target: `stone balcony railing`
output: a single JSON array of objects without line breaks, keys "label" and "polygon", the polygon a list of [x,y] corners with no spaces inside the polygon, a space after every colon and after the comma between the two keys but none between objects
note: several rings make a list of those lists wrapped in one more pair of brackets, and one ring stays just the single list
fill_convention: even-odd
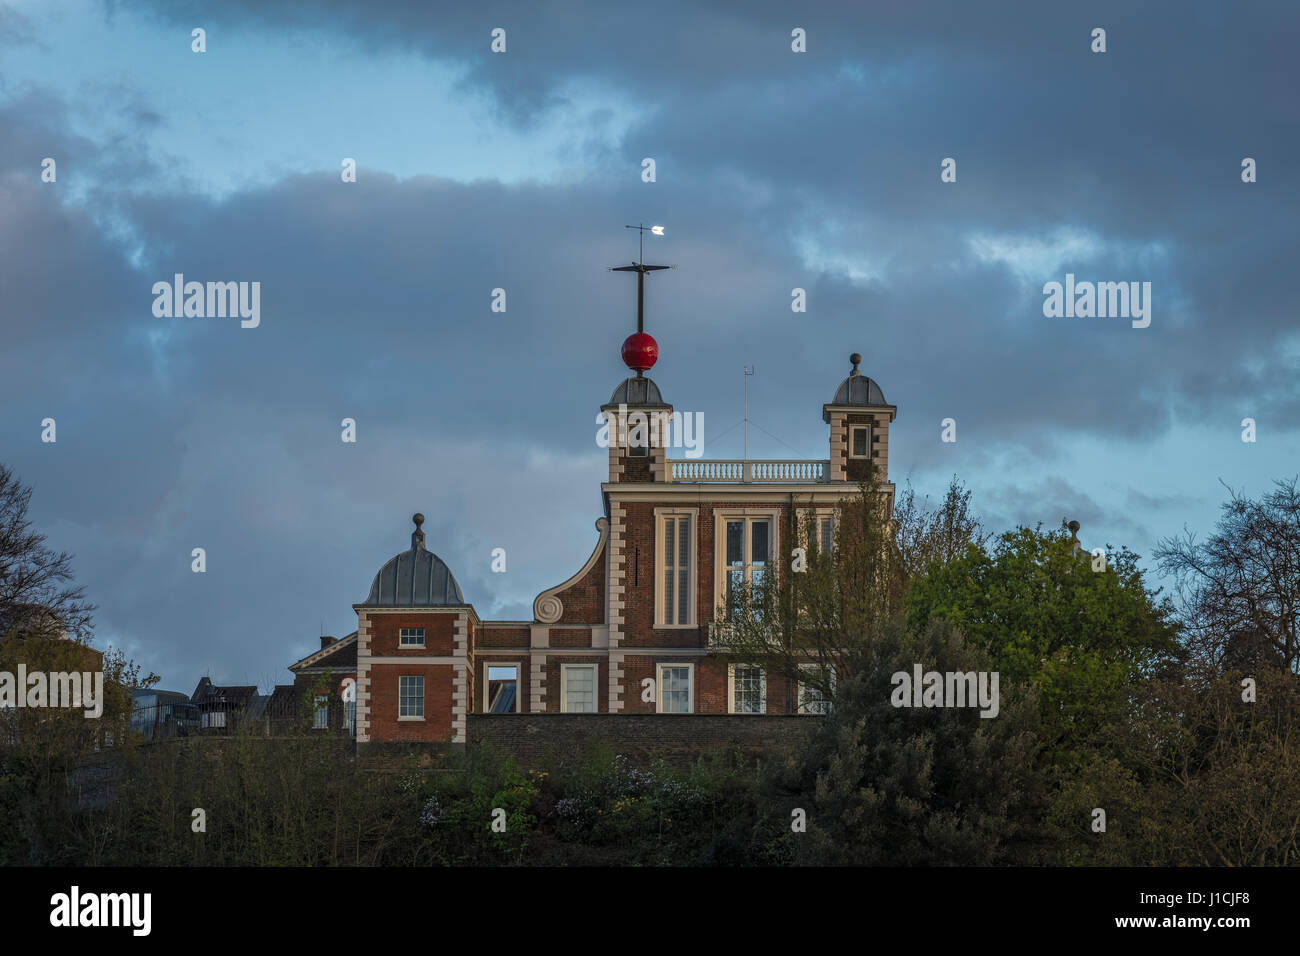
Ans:
[{"label": "stone balcony railing", "polygon": [[709,622],[707,633],[707,648],[711,650],[720,650],[728,648],[732,642],[731,627],[727,622]]},{"label": "stone balcony railing", "polygon": [[692,483],[701,482],[738,483],[821,483],[829,481],[829,460],[724,460],[680,459],[669,461],[668,480],[674,482]]},{"label": "stone balcony railing", "polygon": [[[714,621],[707,625],[706,649],[710,650],[723,651],[733,649],[736,640],[734,627],[731,623],[723,621]],[[769,631],[765,637],[770,642],[773,652],[778,652],[782,649],[780,643],[779,634]],[[747,639],[751,645],[754,640],[753,631]]]}]

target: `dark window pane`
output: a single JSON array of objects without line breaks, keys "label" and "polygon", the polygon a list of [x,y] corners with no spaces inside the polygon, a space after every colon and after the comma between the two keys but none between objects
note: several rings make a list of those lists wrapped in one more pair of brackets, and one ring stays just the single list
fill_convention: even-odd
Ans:
[{"label": "dark window pane", "polygon": [[727,521],[726,526],[726,564],[733,565],[743,563],[743,541],[744,527],[742,521]]},{"label": "dark window pane", "polygon": [[730,609],[733,601],[740,588],[743,580],[743,571],[740,569],[731,569],[726,572],[727,594],[727,600],[728,608]]},{"label": "dark window pane", "polygon": [[751,526],[751,559],[753,563],[758,564],[765,563],[769,556],[769,531],[770,525],[768,521],[755,521]]},{"label": "dark window pane", "polygon": [[688,612],[689,574],[689,570],[684,567],[679,572],[679,581],[678,592],[679,596],[678,619],[677,623],[684,625],[688,623]]}]

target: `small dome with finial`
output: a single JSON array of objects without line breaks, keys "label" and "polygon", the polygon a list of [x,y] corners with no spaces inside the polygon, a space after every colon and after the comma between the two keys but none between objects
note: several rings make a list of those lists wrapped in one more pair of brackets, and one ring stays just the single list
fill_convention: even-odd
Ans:
[{"label": "small dome with finial", "polygon": [[849,376],[841,382],[830,405],[886,406],[887,402],[878,384],[868,377],[861,374],[859,367],[863,359],[862,354],[854,352],[850,357],[852,368]]},{"label": "small dome with finial", "polygon": [[641,374],[624,380],[614,390],[608,403],[602,406],[603,411],[623,405],[644,408],[649,407],[666,409],[670,407],[663,399],[658,386],[652,379]]},{"label": "small dome with finial", "polygon": [[416,527],[411,536],[411,547],[390,559],[375,576],[364,606],[426,607],[464,606],[465,602],[458,584],[445,563],[425,547],[425,532],[421,529],[426,517],[421,513],[415,513],[412,519]]}]

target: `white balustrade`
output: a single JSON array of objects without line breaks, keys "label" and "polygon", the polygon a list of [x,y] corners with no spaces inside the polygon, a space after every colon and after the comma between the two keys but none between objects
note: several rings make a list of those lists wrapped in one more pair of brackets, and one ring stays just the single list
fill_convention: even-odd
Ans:
[{"label": "white balustrade", "polygon": [[675,482],[780,483],[820,483],[828,480],[829,460],[725,460],[683,459],[669,461],[669,480]]}]

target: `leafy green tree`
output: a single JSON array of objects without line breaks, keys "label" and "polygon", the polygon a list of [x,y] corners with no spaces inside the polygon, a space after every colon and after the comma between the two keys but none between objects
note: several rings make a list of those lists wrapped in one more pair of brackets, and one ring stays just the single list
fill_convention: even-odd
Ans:
[{"label": "leafy green tree", "polygon": [[914,583],[906,603],[911,628],[922,629],[935,619],[944,619],[959,627],[969,641],[986,652],[1004,681],[1039,687],[1046,744],[1062,759],[1070,750],[1093,744],[1128,687],[1175,651],[1178,632],[1171,604],[1146,586],[1135,555],[1124,547],[1116,551],[1108,547],[1104,570],[1094,570],[1099,562],[1087,553],[1076,551],[1068,534],[1019,527],[998,537],[989,551],[971,544],[963,557],[933,567],[927,577]]},{"label": "leafy green tree", "polygon": [[971,493],[954,475],[938,507],[928,507],[928,497],[919,499],[909,483],[899,494],[894,509],[894,539],[905,578],[910,582],[925,577],[932,566],[945,564],[965,554],[968,546],[984,547],[989,537],[970,507]]}]

